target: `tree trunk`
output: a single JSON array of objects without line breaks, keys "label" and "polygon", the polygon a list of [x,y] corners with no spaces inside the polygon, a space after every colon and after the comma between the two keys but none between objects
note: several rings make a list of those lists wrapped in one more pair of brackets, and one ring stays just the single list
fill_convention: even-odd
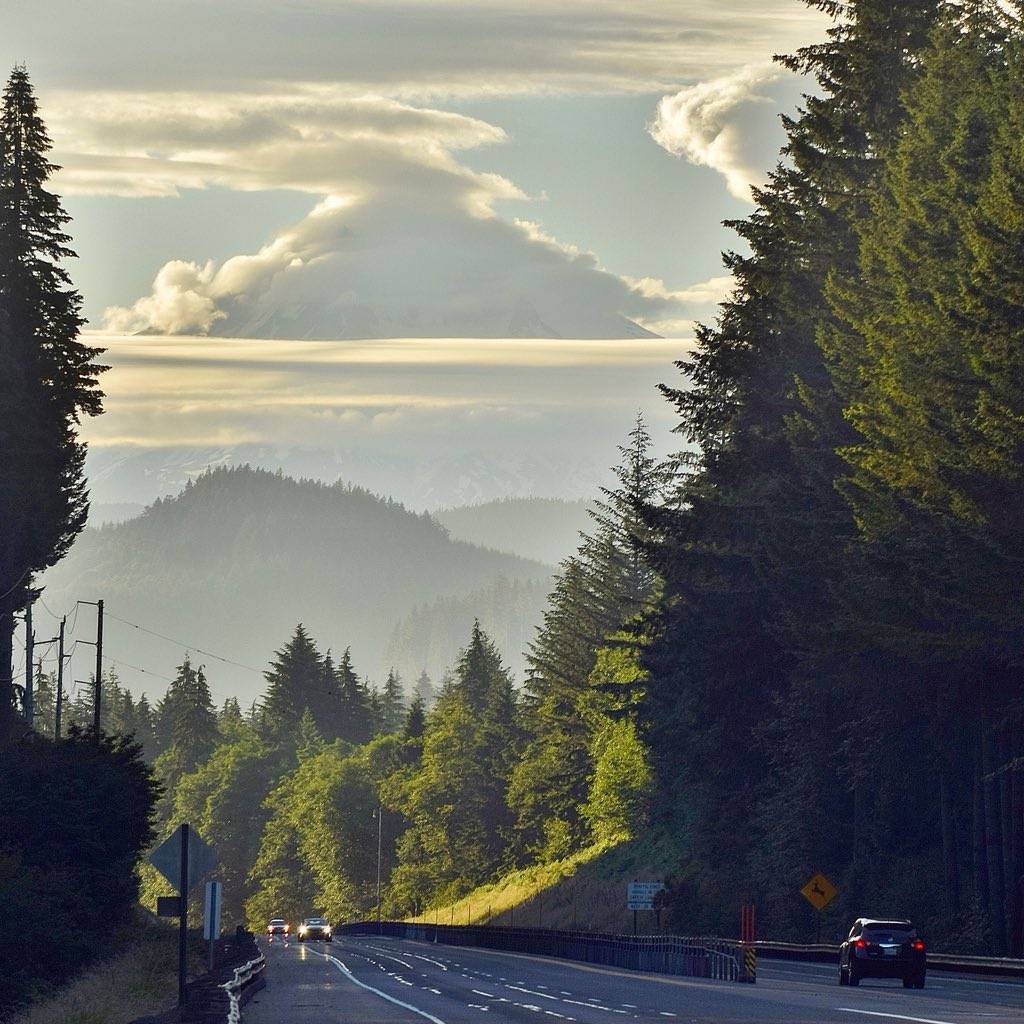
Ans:
[{"label": "tree trunk", "polygon": [[15,622],[13,607],[9,601],[0,602],[0,744],[11,734],[15,719],[13,676],[13,646]]},{"label": "tree trunk", "polygon": [[973,781],[972,822],[972,867],[974,898],[977,910],[987,918],[989,891],[987,863],[984,804],[982,773],[981,739],[979,734],[975,741]]},{"label": "tree trunk", "polygon": [[1012,954],[1018,957],[1024,956],[1024,765],[1020,764],[1024,756],[1024,720],[1019,718],[1014,721],[1012,732],[1011,761],[1013,766],[1010,774],[1011,796],[1011,814],[1010,823],[1013,871],[1011,877],[1013,881],[1012,890],[1015,894],[1014,932]]},{"label": "tree trunk", "polygon": [[985,732],[982,742],[982,757],[985,833],[985,846],[989,884],[989,917],[992,934],[993,952],[998,955],[1006,955],[1006,945],[1005,891],[1002,856],[1002,831],[1000,817],[999,786],[995,753],[996,741],[991,733]]},{"label": "tree trunk", "polygon": [[1013,847],[1012,791],[1013,729],[1011,724],[1002,728],[997,735],[997,778],[1000,820],[1002,824],[1001,835],[1002,868],[1004,881],[1004,914],[1008,954],[1012,950],[1016,936],[1016,892]]},{"label": "tree trunk", "polygon": [[950,922],[954,921],[959,916],[959,890],[960,882],[957,849],[955,809],[952,796],[948,769],[943,767],[940,777],[940,802],[944,872],[947,912]]}]

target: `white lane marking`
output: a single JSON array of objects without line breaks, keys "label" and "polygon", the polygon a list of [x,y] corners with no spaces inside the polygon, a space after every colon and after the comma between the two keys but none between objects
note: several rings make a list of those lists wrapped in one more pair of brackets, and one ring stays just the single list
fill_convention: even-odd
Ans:
[{"label": "white lane marking", "polygon": [[[399,963],[410,970],[414,969],[413,965],[404,960],[386,953],[381,950],[377,950],[380,952],[387,958]],[[370,948],[377,949],[377,947],[368,947]]]},{"label": "white lane marking", "polygon": [[439,968],[446,973],[448,969],[443,963],[438,960],[412,953],[408,954],[414,958],[433,964]]},{"label": "white lane marking", "polygon": [[538,984],[536,988],[544,990],[548,989],[548,986],[540,984]]},{"label": "white lane marking", "polygon": [[475,994],[491,999],[499,998],[495,995],[481,990],[470,990]]},{"label": "white lane marking", "polygon": [[359,980],[352,973],[339,959],[329,955],[313,951],[331,963],[351,981],[360,987],[373,993],[391,1003],[414,1013],[430,1021],[434,1024],[447,1024],[439,1018],[409,1003],[404,1002],[382,991]]},{"label": "white lane marking", "polygon": [[584,1002],[571,999],[566,999],[562,998],[561,1002],[572,1005],[581,1006],[590,1009],[596,1009],[621,1015],[629,1016],[627,1011],[602,1005],[594,1002]]},{"label": "white lane marking", "polygon": [[558,997],[549,995],[545,993],[535,991],[515,985],[506,985],[506,988],[524,993],[541,997],[549,1000],[558,1001]]},{"label": "white lane marking", "polygon": [[660,1010],[659,1015],[666,1017],[674,1017],[677,1015],[671,1012],[661,1011]]},{"label": "white lane marking", "polygon": [[571,991],[561,990],[560,989],[560,994],[565,996],[569,996],[573,994]]},{"label": "white lane marking", "polygon": [[489,1011],[489,1007],[485,1005],[478,1004],[474,1004],[470,1003],[471,1004],[467,1004],[469,1008],[474,1008],[483,1011]]},{"label": "white lane marking", "polygon": [[953,1022],[916,1017],[897,1014],[864,1010],[848,1008],[839,1007],[835,1008],[840,1012],[846,1012],[875,1017],[915,1022],[918,1024],[953,1024]]},{"label": "white lane marking", "polygon": [[625,1003],[621,1004],[622,1007],[630,1009],[634,1009],[639,1008],[634,1004],[626,1004]]}]

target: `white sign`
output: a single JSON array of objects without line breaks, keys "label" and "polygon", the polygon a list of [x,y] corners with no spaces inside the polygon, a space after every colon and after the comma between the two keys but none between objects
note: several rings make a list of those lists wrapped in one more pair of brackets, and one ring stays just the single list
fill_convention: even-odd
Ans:
[{"label": "white sign", "polygon": [[204,898],[203,935],[204,939],[214,941],[219,938],[221,929],[220,925],[222,894],[222,886],[220,882],[214,881],[207,881],[205,888]]},{"label": "white sign", "polygon": [[663,882],[632,882],[627,884],[627,910],[654,910],[654,899],[657,893],[666,889]]}]

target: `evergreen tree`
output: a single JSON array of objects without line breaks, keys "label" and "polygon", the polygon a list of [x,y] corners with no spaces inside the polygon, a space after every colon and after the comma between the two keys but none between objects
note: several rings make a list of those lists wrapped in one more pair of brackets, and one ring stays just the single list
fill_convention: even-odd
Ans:
[{"label": "evergreen tree", "polygon": [[194,667],[187,655],[155,712],[155,732],[157,743],[161,751],[153,766],[166,788],[160,807],[161,817],[166,820],[173,806],[174,795],[178,782],[182,777],[195,771],[211,754],[221,739],[216,714],[203,666]]},{"label": "evergreen tree", "polygon": [[[754,827],[766,790],[762,741],[766,707],[826,706],[835,687],[856,685],[854,668],[827,657],[834,644],[835,592],[845,579],[844,550],[856,535],[852,514],[833,485],[843,468],[836,450],[851,439],[830,357],[821,343],[836,320],[826,294],[830,278],[855,271],[858,257],[858,226],[870,213],[871,190],[906,121],[901,97],[916,78],[939,7],[937,0],[861,0],[849,3],[806,1],[835,19],[826,41],[782,60],[790,69],[814,77],[819,89],[794,117],[785,118],[787,159],[755,195],[757,209],[749,219],[732,224],[750,249],[725,260],[738,285],[714,326],[700,329],[695,354],[680,365],[686,385],[663,389],[678,411],[686,450],[680,457],[680,488],[670,507],[652,509],[648,517],[661,533],[655,559],[667,585],[644,660],[651,676],[643,711],[667,827],[693,836],[693,855],[704,868],[705,907],[727,892],[715,866],[729,862],[753,889],[785,875],[774,844],[762,842]],[[789,819],[818,821],[799,853],[800,863],[835,864],[853,844],[853,800],[834,780],[842,736],[824,735],[815,761],[808,743],[791,768],[803,781],[799,814],[787,807]],[[780,931],[793,921],[781,905],[776,923]],[[693,926],[718,928],[724,921],[711,917]],[[813,803],[823,788],[831,794],[824,804]]]},{"label": "evergreen tree", "polygon": [[390,883],[400,905],[420,905],[432,895],[459,894],[491,877],[506,862],[513,818],[505,796],[512,768],[520,748],[520,722],[510,679],[492,642],[475,622],[468,645],[463,651],[453,677],[428,719],[420,761],[411,772],[397,780],[388,802],[408,819],[409,825],[398,843],[398,864]]},{"label": "evergreen tree", "polygon": [[381,696],[381,731],[387,734],[398,732],[402,727],[405,716],[404,693],[400,677],[393,668],[389,672]]},{"label": "evergreen tree", "polygon": [[335,714],[335,729],[325,735],[340,738],[356,745],[367,742],[372,736],[374,731],[374,722],[368,687],[360,680],[353,667],[350,648],[346,648],[334,672]]},{"label": "evergreen tree", "polygon": [[7,82],[0,111],[0,522],[4,523],[0,536],[0,740],[8,733],[13,723],[12,643],[15,612],[27,603],[35,574],[59,561],[85,524],[88,508],[83,469],[85,446],[76,436],[80,417],[100,414],[102,408],[98,377],[104,368],[94,361],[101,351],[79,342],[81,301],[61,263],[73,255],[65,228],[69,219],[56,195],[44,187],[57,168],[46,158],[51,146],[25,67],[15,67]]},{"label": "evergreen tree", "polygon": [[517,814],[518,843],[524,852],[544,858],[562,857],[586,842],[590,829],[581,814],[593,768],[590,752],[595,731],[603,722],[584,711],[596,701],[590,681],[600,647],[633,616],[654,605],[660,586],[646,554],[654,538],[646,510],[661,504],[669,481],[669,468],[652,458],[652,440],[640,416],[621,448],[616,487],[602,489],[603,497],[590,512],[595,528],[591,534],[582,536],[577,554],[563,562],[538,635],[528,653],[529,675],[527,685],[530,740],[512,778],[509,799]]},{"label": "evergreen tree", "polygon": [[324,662],[313,640],[300,622],[286,645],[276,652],[270,668],[265,674],[268,688],[261,705],[262,719],[266,737],[278,743],[293,744],[295,731],[307,707],[324,735],[334,735],[326,711],[329,702],[334,705],[332,690],[333,680],[325,677]]},{"label": "evergreen tree", "polygon": [[427,672],[423,670],[418,678],[414,688],[414,694],[422,700],[425,710],[430,711],[436,698],[434,687]]},{"label": "evergreen tree", "polygon": [[421,738],[425,730],[426,718],[426,711],[423,699],[418,694],[414,698],[407,711],[403,728],[403,739],[408,740],[417,740]]}]

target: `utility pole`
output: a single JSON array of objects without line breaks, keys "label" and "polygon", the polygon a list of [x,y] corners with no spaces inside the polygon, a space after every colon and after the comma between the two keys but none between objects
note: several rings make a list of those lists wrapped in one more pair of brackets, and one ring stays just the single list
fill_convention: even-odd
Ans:
[{"label": "utility pole", "polygon": [[97,613],[96,666],[93,719],[93,727],[95,735],[98,740],[100,733],[102,678],[103,648],[103,634],[104,602],[100,598],[97,602]]},{"label": "utility pole", "polygon": [[33,683],[34,653],[34,636],[32,614],[32,608],[34,595],[30,592],[28,603],[25,610],[25,626],[26,634],[25,647],[26,651],[25,674],[25,685],[23,705],[24,716],[29,729],[33,729],[34,709],[34,687]]},{"label": "utility pole", "polygon": [[63,672],[65,656],[64,649],[66,616],[61,619],[58,642],[58,658],[54,731],[55,739],[60,739],[61,735],[63,690]]}]

